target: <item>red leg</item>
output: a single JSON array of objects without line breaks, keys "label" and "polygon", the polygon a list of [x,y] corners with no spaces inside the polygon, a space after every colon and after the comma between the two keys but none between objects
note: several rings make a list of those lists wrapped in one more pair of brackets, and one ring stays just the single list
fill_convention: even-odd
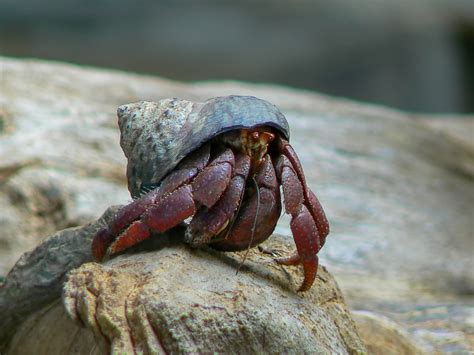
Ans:
[{"label": "red leg", "polygon": [[313,283],[316,276],[318,265],[318,259],[317,254],[321,247],[329,230],[328,223],[321,206],[312,191],[307,187],[303,171],[298,158],[289,144],[285,141],[281,140],[280,145],[283,155],[280,156],[277,163],[277,173],[282,184],[285,203],[285,211],[292,215],[291,227],[297,251],[294,255],[288,258],[278,259],[279,263],[290,265],[303,264],[304,272],[304,280],[298,291],[305,291],[309,289]]},{"label": "red leg", "polygon": [[323,244],[326,237],[329,233],[329,224],[322,207],[315,195],[307,186],[302,166],[296,153],[288,142],[280,137],[279,142],[279,146],[280,152],[286,156],[291,163],[291,167],[294,169],[303,189],[304,197],[307,206],[315,221]]},{"label": "red leg", "polygon": [[[96,260],[101,260],[105,255],[110,244],[123,232],[143,215],[147,209],[164,196],[181,186],[188,183],[206,166],[209,160],[210,152],[210,145],[206,144],[183,160],[176,169],[161,182],[160,186],[132,202],[132,203],[121,208],[108,226],[100,230],[93,239],[92,246],[92,252]],[[143,236],[145,232],[133,232],[132,230],[139,227],[134,227],[129,231],[132,235]]]},{"label": "red leg", "polygon": [[174,227],[189,217],[195,214],[196,210],[195,200],[211,207],[216,203],[226,188],[229,181],[234,163],[234,156],[232,150],[228,149],[219,155],[192,180],[188,172],[196,168],[189,168],[175,171],[166,178],[157,190],[155,201],[147,206],[139,221],[135,221],[116,238],[107,251],[110,255],[126,249],[149,237],[152,232],[162,233]]},{"label": "red leg", "polygon": [[[251,196],[245,196],[238,214],[235,221],[228,231],[224,232],[225,239],[212,244],[211,247],[219,250],[230,251],[244,250],[260,243],[269,237],[273,231],[279,218],[281,211],[279,188],[272,162],[268,154],[266,155],[256,175],[255,180],[257,185],[254,189],[251,185],[246,191],[250,191]],[[252,238],[251,236],[252,230],[256,227]]]},{"label": "red leg", "polygon": [[206,145],[197,152],[192,154],[179,165],[177,169],[165,178],[159,187],[121,209],[109,226],[99,231],[94,238],[92,244],[92,251],[95,258],[100,260],[107,254],[113,254],[132,246],[149,237],[152,232],[163,232],[175,226],[188,217],[193,215],[196,211],[195,200],[211,206],[217,201],[226,188],[231,175],[234,162],[234,157],[231,149],[227,150],[218,156],[206,167],[209,157],[209,145]]},{"label": "red leg", "polygon": [[323,209],[319,201],[313,192],[308,188],[309,197],[308,195],[308,203],[309,209],[316,223],[320,237],[320,247],[323,247],[327,236],[330,230],[328,221]]},{"label": "red leg", "polygon": [[277,260],[280,264],[291,265],[303,264],[304,274],[304,280],[298,291],[306,291],[311,287],[315,279],[318,267],[318,258],[317,253],[320,248],[318,231],[311,215],[305,206],[303,205],[300,212],[292,218],[291,225],[290,225],[297,249],[297,253],[290,257]]},{"label": "red leg", "polygon": [[142,241],[150,237],[151,232],[148,226],[143,222],[138,220],[133,222],[124,232],[124,233],[115,240],[109,247],[107,251],[107,255],[112,255],[122,251],[133,245],[137,244]]},{"label": "red leg", "polygon": [[106,254],[108,246],[126,229],[146,211],[148,207],[152,205],[160,193],[159,189],[151,191],[142,197],[123,207],[119,210],[109,225],[101,229],[95,236],[92,242],[92,251],[93,255],[96,260],[102,260]]},{"label": "red leg", "polygon": [[[168,176],[163,182],[161,186],[149,192],[145,195],[120,209],[108,226],[100,230],[93,239],[92,246],[92,251],[94,256],[97,260],[101,260],[105,256],[107,248],[117,238],[127,231],[139,218],[153,206],[164,196],[180,186],[189,182],[198,173],[197,169],[188,168],[190,169],[179,170]],[[135,234],[135,227],[126,232],[131,234]],[[143,238],[130,245],[133,245],[146,238]],[[120,250],[127,248],[125,246]]]},{"label": "red leg", "polygon": [[250,159],[248,155],[244,154],[240,154],[236,156],[235,166],[233,171],[231,180],[221,199],[210,209],[204,207],[199,210],[193,218],[186,233],[186,238],[189,243],[194,246],[200,246],[206,244],[215,236],[225,229],[236,212],[240,203],[245,186],[245,182],[247,178],[250,168]]},{"label": "red leg", "polygon": [[142,215],[141,220],[133,222],[110,246],[108,251],[111,256],[136,244],[149,237],[152,231],[160,233],[164,232],[174,227],[188,217],[195,213],[195,207],[191,191],[190,185],[184,185],[157,202],[156,204],[151,207]]},{"label": "red leg", "polygon": [[209,208],[213,206],[218,201],[229,184],[231,177],[234,164],[234,155],[231,149],[227,149],[212,161],[192,182],[192,187],[194,199]]}]

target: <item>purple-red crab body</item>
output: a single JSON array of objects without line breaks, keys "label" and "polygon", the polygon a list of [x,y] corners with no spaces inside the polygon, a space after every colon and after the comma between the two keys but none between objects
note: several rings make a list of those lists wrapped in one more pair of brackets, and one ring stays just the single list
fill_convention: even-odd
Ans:
[{"label": "purple-red crab body", "polygon": [[120,209],[109,225],[99,231],[93,239],[92,250],[96,259],[101,260],[106,255],[113,255],[126,249],[157,233],[163,233],[187,220],[185,240],[193,246],[208,245],[213,248],[225,251],[236,251],[254,247],[268,238],[273,232],[281,213],[280,185],[282,188],[285,210],[291,217],[291,228],[297,250],[293,256],[276,260],[282,264],[290,265],[303,264],[304,280],[298,291],[306,291],[311,287],[316,276],[318,265],[318,252],[323,245],[329,232],[329,225],[319,201],[307,185],[299,159],[283,133],[275,126],[266,125],[246,128],[233,128],[215,136],[187,155],[151,190]]}]

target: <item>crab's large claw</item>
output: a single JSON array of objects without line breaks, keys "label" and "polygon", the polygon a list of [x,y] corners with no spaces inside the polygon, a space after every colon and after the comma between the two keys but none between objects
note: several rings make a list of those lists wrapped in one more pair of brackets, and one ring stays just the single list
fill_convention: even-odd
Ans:
[{"label": "crab's large claw", "polygon": [[319,202],[311,190],[307,187],[302,167],[296,154],[287,141],[281,139],[279,143],[279,149],[282,154],[278,159],[276,166],[277,174],[282,185],[286,212],[292,216],[291,224],[291,228],[297,251],[293,256],[287,258],[277,259],[277,262],[287,265],[291,265],[302,264],[304,269],[304,280],[298,291],[307,291],[312,285],[316,276],[318,265],[318,258],[317,254],[324,243],[326,237],[329,232],[329,224],[322,208]]}]

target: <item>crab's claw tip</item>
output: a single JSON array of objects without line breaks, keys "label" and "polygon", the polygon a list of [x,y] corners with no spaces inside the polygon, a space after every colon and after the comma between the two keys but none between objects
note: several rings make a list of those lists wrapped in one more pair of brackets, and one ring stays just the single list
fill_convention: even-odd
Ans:
[{"label": "crab's claw tip", "polygon": [[111,243],[114,238],[114,236],[109,232],[107,228],[102,228],[102,229],[98,231],[94,238],[92,242],[92,254],[95,259],[99,261],[103,259],[106,253],[106,250],[109,244]]}]

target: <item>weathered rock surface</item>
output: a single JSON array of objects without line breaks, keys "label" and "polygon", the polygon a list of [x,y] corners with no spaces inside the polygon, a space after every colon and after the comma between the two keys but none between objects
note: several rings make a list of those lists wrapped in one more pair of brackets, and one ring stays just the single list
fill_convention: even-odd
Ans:
[{"label": "weathered rock surface", "polygon": [[71,228],[63,230],[54,234],[32,251],[23,255],[17,262],[10,272],[0,288],[0,313],[2,321],[0,325],[0,352],[7,345],[9,340],[15,332],[18,326],[32,314],[51,303],[57,301],[60,297],[67,272],[85,263],[93,260],[90,246],[93,235],[110,220],[117,210],[117,208],[112,207],[97,221],[80,228]]},{"label": "weathered rock surface", "polygon": [[366,311],[352,313],[356,321],[358,330],[367,347],[367,351],[372,354],[396,355],[401,354],[409,354],[416,355],[429,354],[422,347],[417,345],[413,337],[401,326],[388,318]]},{"label": "weathered rock surface", "polygon": [[[314,290],[302,296],[293,292],[300,278],[291,270],[288,274],[278,265],[271,263],[271,257],[254,250],[238,275],[234,274],[242,256],[191,250],[184,244],[154,252],[115,258],[103,265],[95,263],[86,264],[71,273],[65,287],[64,301],[69,315],[83,323],[94,332],[99,349],[109,349],[115,353],[204,353],[208,352],[229,353],[360,353],[366,351],[333,279],[323,267]],[[19,332],[9,353],[26,353],[35,345],[25,343],[24,339],[35,339],[35,329],[55,327],[49,321],[49,313],[37,320],[42,326]],[[96,345],[87,333],[85,339],[76,337],[73,343],[63,337],[64,347],[56,349],[56,353],[63,353],[71,346],[83,345],[89,339],[91,351]],[[280,244],[273,245],[285,252],[290,252]],[[77,322],[73,334],[83,327]]]},{"label": "weathered rock surface", "polygon": [[[0,58],[0,65],[0,241],[0,266],[3,276],[23,252],[31,249],[47,235],[62,228],[80,225],[98,218],[109,205],[126,203],[128,199],[125,176],[125,158],[120,150],[115,111],[119,104],[141,100],[156,101],[169,96],[195,100],[230,94],[255,95],[276,104],[286,115],[291,127],[292,142],[302,161],[310,186],[317,194],[326,210],[332,229],[320,259],[336,277],[349,303],[353,308],[375,312],[396,320],[429,351],[450,351],[467,352],[474,348],[472,322],[474,283],[472,252],[474,248],[472,209],[474,202],[474,149],[468,132],[473,132],[473,121],[468,117],[457,117],[453,124],[441,118],[422,117],[288,89],[232,83],[183,84],[130,74],[36,61]],[[288,219],[282,218],[276,232],[289,238]]]}]

